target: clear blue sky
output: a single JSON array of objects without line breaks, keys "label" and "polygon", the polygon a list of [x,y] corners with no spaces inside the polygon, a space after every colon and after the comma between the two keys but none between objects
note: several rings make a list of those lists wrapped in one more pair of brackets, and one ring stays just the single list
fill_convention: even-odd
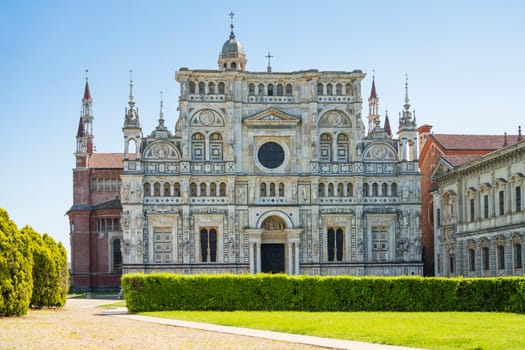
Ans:
[{"label": "clear blue sky", "polygon": [[[409,96],[419,124],[432,124],[436,133],[516,134],[518,125],[525,125],[523,98],[525,94],[525,1],[331,1],[292,0],[282,1],[140,1],[94,0],[90,1],[2,0],[0,6],[0,206],[6,209],[19,227],[29,224],[42,233],[47,232],[69,247],[68,221],[65,213],[72,204],[72,170],[74,163],[75,140],[85,77],[85,69],[89,69],[89,80],[93,100],[95,144],[98,152],[119,152],[123,150],[121,129],[128,98],[129,69],[133,69],[134,89],[144,134],[150,134],[158,119],[160,91],[164,91],[165,115],[169,127],[173,130],[177,117],[178,88],[173,75],[181,66],[193,69],[216,69],[218,54],[229,33],[229,11],[235,12],[235,30],[237,38],[245,47],[249,71],[266,71],[266,52],[271,51],[273,72],[310,69],[351,71],[358,68],[369,74],[363,82],[363,95],[368,96],[374,69],[382,114],[388,109],[393,129],[397,130],[397,116],[403,105],[405,73],[409,76]],[[363,114],[367,113],[366,100]]]}]

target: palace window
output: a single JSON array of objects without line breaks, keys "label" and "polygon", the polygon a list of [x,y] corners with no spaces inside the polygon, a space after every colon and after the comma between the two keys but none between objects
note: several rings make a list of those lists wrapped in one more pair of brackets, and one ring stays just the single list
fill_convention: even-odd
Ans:
[{"label": "palace window", "polygon": [[378,189],[378,185],[377,183],[373,183],[372,186],[372,194],[375,198],[376,197],[379,195]]},{"label": "palace window", "polygon": [[217,230],[214,228],[201,228],[200,233],[201,255],[201,262],[216,262],[217,254]]},{"label": "palace window", "polygon": [[370,195],[369,186],[369,184],[368,183],[364,183],[363,186],[363,196],[366,197]]},{"label": "palace window", "polygon": [[470,222],[474,222],[475,220],[475,199],[471,198],[470,201]]},{"label": "palace window", "polygon": [[267,89],[267,95],[269,96],[273,96],[274,94],[274,88],[273,84],[268,84]]},{"label": "palace window", "polygon": [[489,218],[489,198],[488,194],[485,194],[483,197],[484,215],[484,219]]},{"label": "palace window", "polygon": [[224,82],[220,82],[218,85],[218,94],[224,94],[225,92],[225,86]]},{"label": "palace window", "polygon": [[342,86],[341,84],[337,84],[336,87],[336,95],[340,96],[341,94],[342,96]]},{"label": "palace window", "polygon": [[112,271],[115,272],[121,272],[122,270],[122,259],[121,244],[121,240],[117,238],[113,240],[112,249]]},{"label": "palace window", "polygon": [[174,196],[179,197],[180,197],[180,184],[178,183],[174,183]]},{"label": "palace window", "polygon": [[499,243],[498,242],[497,249],[498,269],[502,271],[505,267],[505,252],[504,245]]},{"label": "palace window", "polygon": [[398,194],[398,188],[397,183],[392,183],[391,188],[391,192],[392,196],[397,196]]},{"label": "palace window", "polygon": [[222,182],[221,182],[219,186],[219,193],[221,197],[225,197],[226,195],[226,183]]},{"label": "palace window", "polygon": [[326,86],[327,91],[326,94],[329,95],[333,95],[333,85],[330,83],[329,82]]},{"label": "palace window", "polygon": [[195,197],[197,194],[197,187],[196,183],[192,182],[190,185],[190,195],[191,197]]},{"label": "palace window", "polygon": [[342,162],[346,162],[348,161],[348,157],[349,139],[347,135],[343,134],[339,134],[337,138],[337,157],[338,161]]},{"label": "palace window", "polygon": [[505,208],[504,204],[504,200],[505,196],[504,195],[504,191],[500,191],[498,192],[499,202],[499,215],[504,215],[504,208]]},{"label": "palace window", "polygon": [[199,94],[204,94],[205,92],[205,86],[204,82],[199,82],[198,86],[199,92]]},{"label": "palace window", "polygon": [[191,94],[195,94],[195,83],[193,82],[189,82],[189,93]]},{"label": "palace window", "polygon": [[223,140],[221,134],[217,133],[213,133],[210,137],[210,160],[214,161],[218,161],[222,160],[223,146]]},{"label": "palace window", "polygon": [[469,246],[468,251],[468,261],[469,271],[473,272],[474,270],[475,272],[475,248],[473,244]]},{"label": "palace window", "polygon": [[344,195],[344,185],[341,183],[340,182],[337,186],[337,196],[341,197],[342,196]]},{"label": "palace window", "polygon": [[332,157],[331,155],[332,143],[332,138],[329,134],[325,133],[321,135],[320,140],[320,161],[325,162],[330,162]]},{"label": "palace window", "polygon": [[515,189],[515,206],[516,212],[518,212],[522,210],[521,205],[521,186],[516,186]]},{"label": "palace window", "polygon": [[325,187],[324,183],[320,183],[318,189],[319,198],[320,197],[325,197]]},{"label": "palace window", "polygon": [[355,195],[353,193],[353,185],[352,183],[348,183],[347,186],[347,196],[351,197],[351,196]]},{"label": "palace window", "polygon": [[372,232],[372,260],[377,261],[382,261],[387,260],[388,248],[388,241],[389,227],[385,225],[379,226],[372,226],[371,230]]},{"label": "palace window", "polygon": [[160,195],[161,187],[159,182],[155,182],[154,185],[154,196],[159,197]]},{"label": "palace window", "polygon": [[455,254],[451,253],[449,255],[449,273],[451,274],[455,274],[456,267],[455,260]]},{"label": "palace window", "polygon": [[344,232],[342,228],[328,228],[327,233],[328,260],[329,261],[343,261],[343,243],[344,239],[343,238]]},{"label": "palace window", "polygon": [[277,86],[276,95],[279,96],[283,96],[283,86],[282,84],[278,84]]},{"label": "palace window", "polygon": [[171,188],[170,183],[166,182],[166,184],[165,182],[163,186],[164,188],[164,197],[168,197],[171,196]]},{"label": "palace window", "polygon": [[151,194],[151,187],[150,183],[145,183],[144,186],[144,196],[150,196]]},{"label": "palace window", "polygon": [[286,96],[292,96],[292,86],[291,84],[287,84],[286,87]]},{"label": "palace window", "polygon": [[522,269],[522,247],[521,240],[518,236],[514,236],[513,239],[513,255],[514,269]]},{"label": "palace window", "polygon": [[484,271],[488,271],[490,267],[489,264],[489,244],[487,241],[483,241],[482,244],[481,252],[482,258],[482,268]]},{"label": "palace window", "polygon": [[346,95],[352,95],[352,85],[350,84],[346,84],[345,87],[346,91]]},{"label": "palace window", "polygon": [[198,161],[206,160],[205,159],[205,136],[199,133],[196,133],[192,135],[192,159]]},{"label": "palace window", "polygon": [[251,96],[255,95],[255,85],[252,83],[250,83],[248,88],[249,90],[249,95]]},{"label": "palace window", "polygon": [[323,85],[322,83],[318,83],[317,86],[317,93],[320,97],[321,96],[324,94],[323,89],[324,91]]},{"label": "palace window", "polygon": [[206,183],[202,182],[201,182],[199,186],[199,196],[203,197],[207,196],[206,189]]},{"label": "palace window", "polygon": [[215,94],[215,84],[212,82],[210,82],[208,86],[208,93],[211,94]]},{"label": "palace window", "polygon": [[279,195],[280,197],[284,197],[284,183],[279,183]]},{"label": "palace window", "polygon": [[153,229],[154,261],[157,263],[168,263],[172,262],[172,235],[170,227],[154,227]]},{"label": "palace window", "polygon": [[259,96],[263,96],[264,94],[264,86],[263,84],[259,84],[258,87],[258,94]]},{"label": "palace window", "polygon": [[262,197],[266,197],[266,182],[265,184],[264,182],[260,184],[260,196]]},{"label": "palace window", "polygon": [[329,183],[328,186],[328,197],[332,197],[334,194],[334,185],[331,183]]}]

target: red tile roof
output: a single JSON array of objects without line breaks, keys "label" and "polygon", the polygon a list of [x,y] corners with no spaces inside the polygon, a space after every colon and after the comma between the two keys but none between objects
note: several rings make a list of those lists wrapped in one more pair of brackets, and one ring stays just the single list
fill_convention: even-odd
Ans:
[{"label": "red tile roof", "polygon": [[461,166],[461,165],[469,163],[482,157],[482,155],[446,155],[442,157],[454,167]]},{"label": "red tile roof", "polygon": [[123,164],[124,154],[122,153],[94,153],[89,157],[88,162],[88,167],[93,168],[114,169],[123,168]]},{"label": "red tile roof", "polygon": [[[463,134],[465,135],[457,134],[431,134],[443,148],[449,150],[485,150],[490,151],[499,149],[504,147],[505,139],[505,135],[471,135]],[[508,144],[510,145],[516,143],[518,139],[518,135],[507,135]]]}]

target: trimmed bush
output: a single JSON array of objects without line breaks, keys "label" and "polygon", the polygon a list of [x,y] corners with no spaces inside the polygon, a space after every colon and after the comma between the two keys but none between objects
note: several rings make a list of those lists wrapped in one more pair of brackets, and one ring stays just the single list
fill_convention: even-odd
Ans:
[{"label": "trimmed bush", "polygon": [[33,292],[31,300],[31,306],[35,308],[50,307],[61,307],[65,305],[68,287],[68,272],[66,251],[60,242],[55,242],[52,237],[46,234],[40,235],[30,227],[26,226],[21,231],[22,234],[29,243],[33,256],[33,267],[32,271],[33,279]]},{"label": "trimmed bush", "polygon": [[460,278],[389,277],[311,276],[269,275],[263,274],[251,275],[183,275],[164,273],[127,274],[122,277],[122,286],[128,309],[133,312],[172,310],[205,310],[228,311],[232,310],[263,311],[492,311],[525,312],[525,278],[519,277],[466,279]]},{"label": "trimmed bush", "polygon": [[0,208],[0,316],[26,315],[29,306],[33,288],[32,271],[33,264],[31,251],[27,243],[23,238],[14,222],[10,220],[8,214],[5,210]]}]

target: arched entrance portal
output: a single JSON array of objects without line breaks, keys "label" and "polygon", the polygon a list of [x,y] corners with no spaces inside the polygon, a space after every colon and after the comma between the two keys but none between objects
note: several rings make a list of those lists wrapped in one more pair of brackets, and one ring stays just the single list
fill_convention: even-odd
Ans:
[{"label": "arched entrance portal", "polygon": [[261,272],[266,273],[285,273],[285,239],[286,237],[284,232],[285,224],[281,218],[277,216],[270,216],[263,221],[262,226],[263,230],[262,234],[261,255]]},{"label": "arched entrance portal", "polygon": [[261,272],[272,273],[278,273],[299,274],[299,246],[301,229],[295,229],[291,227],[292,222],[280,213],[270,212],[262,216],[257,226],[260,228],[252,228],[246,230],[249,235],[249,247],[250,273],[257,273]]}]

